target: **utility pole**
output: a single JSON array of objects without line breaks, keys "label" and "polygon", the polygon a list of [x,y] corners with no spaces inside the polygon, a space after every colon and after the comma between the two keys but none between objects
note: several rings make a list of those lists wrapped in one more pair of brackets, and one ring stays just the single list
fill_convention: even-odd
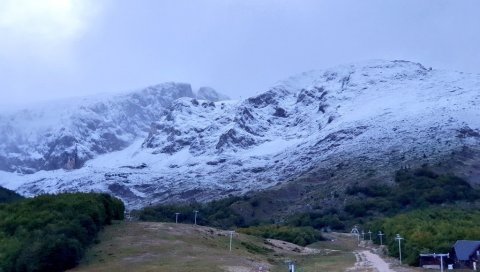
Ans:
[{"label": "utility pole", "polygon": [[398,234],[396,234],[395,240],[398,240],[399,248],[399,256],[400,264],[402,264],[401,246],[401,240],[405,239],[403,238]]},{"label": "utility pole", "polygon": [[229,247],[229,251],[232,251],[232,242],[234,231],[230,231],[230,238]]},{"label": "utility pole", "polygon": [[288,258],[285,262],[288,266],[288,272],[293,272],[297,271],[295,269],[295,264],[293,260],[288,260]]},{"label": "utility pole", "polygon": [[372,241],[372,233],[369,229],[368,233],[369,235],[369,240]]},{"label": "utility pole", "polygon": [[175,213],[176,217],[176,225],[178,222],[178,215],[181,214],[177,212]]},{"label": "utility pole", "polygon": [[380,231],[379,230],[378,236],[380,237],[380,242],[382,246],[383,244],[382,236],[383,238],[384,234]]},{"label": "utility pole", "polygon": [[197,225],[197,218],[198,210],[195,210],[194,213],[194,225]]}]

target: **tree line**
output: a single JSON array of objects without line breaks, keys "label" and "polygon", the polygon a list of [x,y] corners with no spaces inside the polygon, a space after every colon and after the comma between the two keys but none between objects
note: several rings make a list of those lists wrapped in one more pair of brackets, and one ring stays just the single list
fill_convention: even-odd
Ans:
[{"label": "tree line", "polygon": [[69,193],[56,195],[42,195],[34,198],[19,200],[4,204],[0,204],[0,271],[4,272],[23,271],[47,271],[51,272],[64,271],[77,265],[84,254],[87,247],[94,242],[99,231],[106,225],[111,224],[112,220],[122,220],[124,215],[124,205],[122,201],[107,194],[83,193]]}]

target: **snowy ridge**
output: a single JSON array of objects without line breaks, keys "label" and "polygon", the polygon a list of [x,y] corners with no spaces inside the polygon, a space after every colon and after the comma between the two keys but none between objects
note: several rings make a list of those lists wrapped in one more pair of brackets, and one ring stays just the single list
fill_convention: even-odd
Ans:
[{"label": "snowy ridge", "polygon": [[86,162],[84,167],[73,171],[59,170],[38,172],[32,175],[23,175],[0,172],[0,184],[26,195],[64,191],[106,191],[121,197],[133,208],[157,202],[204,201],[232,194],[241,194],[251,191],[265,189],[297,178],[319,167],[326,172],[348,165],[349,171],[356,171],[367,165],[381,169],[397,169],[402,165],[427,159],[432,162],[440,160],[448,154],[466,148],[480,150],[480,76],[476,75],[427,69],[420,64],[403,61],[371,61],[300,74],[277,84],[268,91],[242,101],[207,101],[189,97],[179,98],[168,106],[166,112],[157,118],[144,139],[137,138],[128,148],[106,153]]},{"label": "snowy ridge", "polygon": [[[86,161],[98,155],[122,149],[126,147],[139,137],[144,138],[148,133],[151,123],[161,118],[174,100],[183,97],[195,97],[189,84],[179,83],[164,83],[133,92],[114,96],[89,97],[46,104],[16,112],[0,115],[0,170],[27,173],[32,173],[39,170],[70,169],[81,168]],[[210,89],[210,97],[218,99],[221,95]]]}]

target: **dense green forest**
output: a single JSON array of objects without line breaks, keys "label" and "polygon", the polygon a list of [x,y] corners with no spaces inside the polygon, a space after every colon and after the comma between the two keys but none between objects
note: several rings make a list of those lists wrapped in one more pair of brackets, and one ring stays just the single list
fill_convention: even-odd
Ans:
[{"label": "dense green forest", "polygon": [[24,198],[22,196],[8,189],[1,187],[0,188],[0,203],[7,203],[19,200]]},{"label": "dense green forest", "polygon": [[[480,214],[479,209],[465,208],[440,207],[442,208],[428,208],[397,215],[393,217],[377,220],[364,227],[376,233],[380,230],[384,232],[383,242],[387,245],[391,256],[398,257],[398,242],[394,239],[396,234],[400,234],[404,239],[402,242],[402,255],[405,262],[411,265],[417,265],[418,261],[419,253],[449,253],[456,240],[480,240],[480,230],[479,226],[480,218]],[[379,239],[375,236],[374,242],[379,243]]]},{"label": "dense green forest", "polygon": [[112,220],[123,219],[124,211],[123,202],[106,194],[96,194],[76,193],[74,194],[44,195],[7,204],[0,204],[0,271],[4,272],[17,271],[62,271],[75,266],[83,255],[87,246],[93,243],[98,232],[105,224],[110,224]]}]

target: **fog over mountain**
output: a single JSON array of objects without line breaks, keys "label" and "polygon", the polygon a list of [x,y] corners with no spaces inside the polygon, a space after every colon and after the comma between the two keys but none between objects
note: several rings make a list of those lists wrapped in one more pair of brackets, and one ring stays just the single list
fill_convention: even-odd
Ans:
[{"label": "fog over mountain", "polygon": [[186,0],[168,1],[146,0],[141,2],[84,0],[2,0],[0,4],[0,98],[0,108],[16,104],[28,104],[55,99],[118,92],[170,81],[190,83],[195,89],[205,86],[212,86],[233,99],[245,99],[269,88],[279,79],[311,69],[326,69],[339,64],[372,59],[406,59],[441,69],[480,73],[480,68],[479,1],[410,0],[392,1],[364,0],[303,0],[295,1],[261,0],[208,0],[196,1]]}]

